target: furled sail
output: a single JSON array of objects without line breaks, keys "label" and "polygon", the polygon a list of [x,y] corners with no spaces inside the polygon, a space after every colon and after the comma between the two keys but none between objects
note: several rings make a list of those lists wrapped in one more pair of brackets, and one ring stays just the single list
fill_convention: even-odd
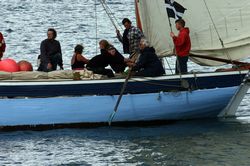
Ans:
[{"label": "furled sail", "polygon": [[[249,31],[250,23],[250,0],[204,0],[180,0],[175,0],[187,9],[182,17],[186,22],[186,26],[190,28],[190,35],[192,43],[192,47],[191,54],[214,57],[219,58],[233,60],[238,60],[250,56],[250,29]],[[155,48],[159,56],[164,56],[171,55],[174,47],[172,40],[169,35],[170,31],[170,26],[169,26],[165,0],[136,0],[136,4],[138,11],[138,20],[140,20],[142,30],[148,39]],[[212,66],[216,65],[220,65],[223,63],[199,58],[192,58],[193,61],[199,64]],[[222,39],[225,47],[223,48],[218,36]],[[178,33],[173,25],[174,33]],[[171,18],[172,26],[175,20]],[[214,21],[215,25],[213,25],[212,20]],[[211,18],[209,15],[210,12]],[[216,32],[217,29],[218,35]]]}]

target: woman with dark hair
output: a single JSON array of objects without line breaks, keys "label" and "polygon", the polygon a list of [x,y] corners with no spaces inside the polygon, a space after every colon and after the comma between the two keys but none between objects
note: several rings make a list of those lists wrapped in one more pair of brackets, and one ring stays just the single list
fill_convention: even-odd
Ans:
[{"label": "woman with dark hair", "polygon": [[42,41],[40,48],[40,52],[41,52],[39,56],[40,61],[40,65],[39,66],[38,71],[42,71],[46,72],[53,71],[57,69],[57,65],[59,65],[61,70],[63,70],[63,64],[61,48],[59,41],[55,40],[57,36],[57,33],[55,29],[51,28],[47,30],[47,36],[48,38]]},{"label": "woman with dark hair", "polygon": [[72,70],[80,70],[84,69],[86,64],[87,64],[89,60],[82,55],[82,54],[84,47],[81,45],[76,45],[75,49],[74,50],[74,54],[71,60],[71,66]]}]

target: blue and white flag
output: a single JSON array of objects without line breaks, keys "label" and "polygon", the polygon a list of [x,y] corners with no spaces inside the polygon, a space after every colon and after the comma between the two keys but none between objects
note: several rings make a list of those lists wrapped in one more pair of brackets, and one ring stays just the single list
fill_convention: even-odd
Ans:
[{"label": "blue and white flag", "polygon": [[187,8],[185,8],[181,5],[173,0],[165,0],[165,3],[167,7],[166,8],[168,16],[168,17],[172,17],[173,18],[178,19],[182,18],[183,15],[186,9]]}]

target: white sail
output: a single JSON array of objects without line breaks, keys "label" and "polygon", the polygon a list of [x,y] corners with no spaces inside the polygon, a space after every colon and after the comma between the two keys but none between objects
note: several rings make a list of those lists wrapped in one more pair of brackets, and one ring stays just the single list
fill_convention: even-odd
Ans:
[{"label": "white sail", "polygon": [[[175,0],[187,9],[184,14],[183,18],[186,22],[186,26],[190,28],[190,34],[192,45],[191,54],[207,56],[232,60],[238,60],[250,56],[250,0],[206,0],[206,3],[209,10],[208,11],[203,0]],[[171,54],[173,49],[173,42],[169,35],[170,31],[170,27],[168,21],[168,16],[166,10],[165,0],[136,0],[138,8],[139,17],[144,34],[155,48],[159,56],[166,56]],[[214,61],[196,58],[192,58],[193,61],[202,65],[220,65],[223,63]],[[217,28],[219,34],[224,43],[225,48],[223,48],[216,32]],[[174,32],[178,33],[175,29],[174,19],[170,18],[173,26]],[[216,26],[216,29],[213,25],[212,18]],[[209,15],[210,12],[212,19]]]}]

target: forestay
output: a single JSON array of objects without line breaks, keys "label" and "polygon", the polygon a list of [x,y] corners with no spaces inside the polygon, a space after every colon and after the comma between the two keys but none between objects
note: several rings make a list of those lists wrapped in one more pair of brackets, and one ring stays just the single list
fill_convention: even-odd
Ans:
[{"label": "forestay", "polygon": [[[250,56],[250,33],[249,29],[250,25],[250,0],[206,0],[206,3],[209,10],[207,10],[204,0],[178,0],[176,1],[187,9],[183,17],[191,31],[190,35],[192,43],[192,48],[191,53],[197,55],[211,56],[214,57],[232,60],[238,60]],[[173,42],[169,35],[170,29],[166,8],[165,0],[136,0],[138,8],[139,18],[141,22],[142,29],[145,35],[150,41],[155,48],[159,56],[164,56],[171,55],[173,50]],[[220,65],[223,63],[204,59],[191,58],[193,61],[202,65]],[[219,34],[225,45],[225,49],[223,49],[216,31],[217,28]],[[171,21],[173,25],[175,20],[171,18]],[[212,20],[213,18],[216,28],[213,25]],[[209,15],[210,11],[212,18]],[[176,30],[174,30],[177,34]]]}]

